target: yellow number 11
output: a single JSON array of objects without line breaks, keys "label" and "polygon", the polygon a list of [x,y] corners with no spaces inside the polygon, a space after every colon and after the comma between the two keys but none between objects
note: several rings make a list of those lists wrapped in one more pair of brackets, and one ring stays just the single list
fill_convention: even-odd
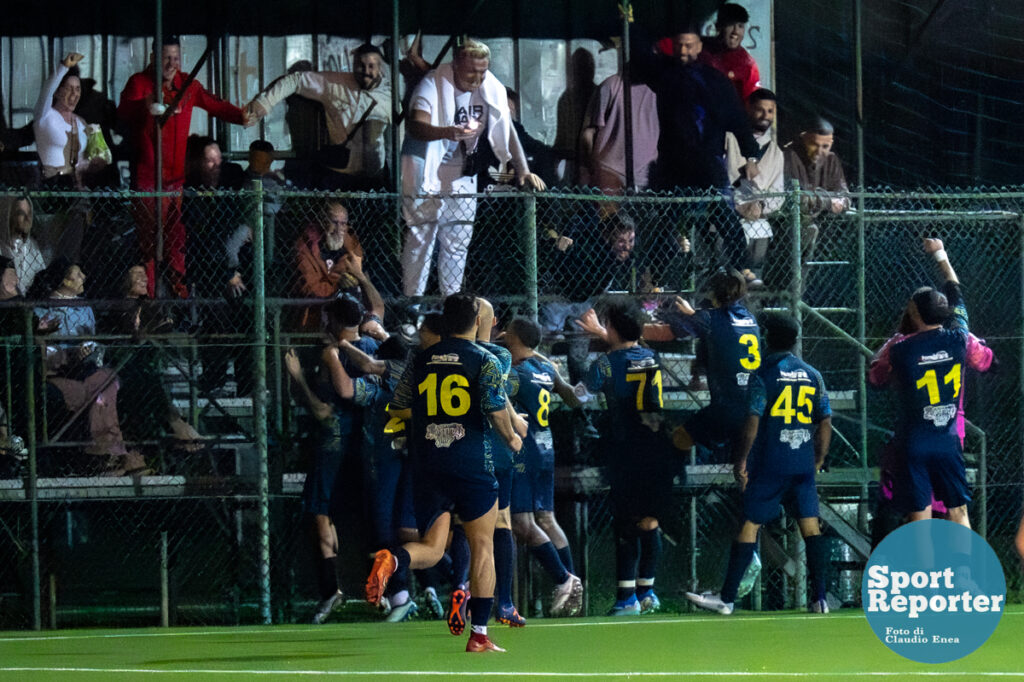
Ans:
[{"label": "yellow number 11", "polygon": [[[923,377],[916,382],[916,387],[920,389],[923,388],[927,390],[929,403],[934,405],[940,402],[939,390],[936,371],[931,369],[925,373]],[[957,362],[944,377],[944,384],[953,384],[954,392],[952,397],[955,399],[959,396],[961,385],[961,364]]]}]

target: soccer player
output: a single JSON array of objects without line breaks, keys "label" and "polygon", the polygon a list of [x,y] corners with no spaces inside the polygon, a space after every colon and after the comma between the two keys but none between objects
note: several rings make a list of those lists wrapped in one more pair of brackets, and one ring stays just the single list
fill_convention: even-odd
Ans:
[{"label": "soccer player", "polygon": [[497,507],[497,484],[484,437],[492,424],[514,452],[523,446],[514,430],[506,408],[506,397],[497,360],[474,343],[480,321],[478,299],[461,292],[444,299],[444,338],[428,349],[417,354],[400,379],[388,412],[401,419],[411,419],[417,464],[415,482],[416,513],[423,541],[378,551],[366,587],[368,602],[378,604],[392,574],[401,567],[422,568],[435,565],[441,558],[447,540],[453,511],[461,517],[471,552],[470,582],[473,595],[469,601],[472,630],[467,646],[467,652],[502,651],[487,636],[487,624],[493,604],[495,582],[493,544]]},{"label": "soccer player", "polygon": [[[516,454],[509,449],[499,434],[492,430],[487,433],[487,442],[494,464],[494,471],[498,484],[498,510],[494,540],[494,552],[497,598],[497,622],[513,627],[523,627],[527,622],[518,612],[512,600],[512,590],[516,557],[515,544],[512,532],[511,509],[513,469],[516,462]],[[477,344],[496,357],[500,368],[503,386],[507,386],[513,358],[507,348],[490,342],[495,320],[493,307],[487,299],[479,298],[480,322],[477,332]],[[508,401],[506,407],[515,430],[521,438],[526,438],[529,426]]]},{"label": "soccer player", "polygon": [[[670,500],[673,475],[663,421],[662,375],[658,353],[639,345],[643,327],[643,314],[634,303],[626,301],[610,303],[606,312],[604,325],[594,322],[595,330],[608,341],[611,350],[591,364],[585,384],[590,393],[603,393],[608,415],[608,428],[604,436],[608,453],[608,478],[611,484],[611,498],[616,536],[617,599],[609,615],[624,616],[656,611],[660,603],[653,589],[661,546],[658,518],[665,518]],[[597,318],[592,310],[586,314],[592,322]]]},{"label": "soccer player", "polygon": [[[353,439],[359,408],[339,394],[329,379],[332,375],[332,369],[344,362],[339,352],[338,343],[347,340],[369,354],[376,352],[378,343],[368,337],[360,336],[358,329],[364,313],[362,306],[356,299],[346,296],[326,304],[327,332],[332,342],[322,350],[320,379],[312,386],[315,397],[332,408],[325,418],[318,422],[317,445],[312,469],[306,479],[302,495],[303,511],[312,516],[321,560],[318,566],[318,579],[320,600],[312,621],[315,625],[323,623],[341,602],[342,594],[338,584],[336,568],[338,545],[338,536],[332,517],[334,497],[339,485],[344,457],[353,449]],[[347,367],[349,376],[358,377],[361,373],[355,367]]]},{"label": "soccer player", "polygon": [[[387,414],[387,406],[405,366],[409,349],[400,336],[392,335],[383,341],[373,359],[347,341],[340,341],[339,347],[353,364],[369,374],[352,379],[342,362],[332,363],[330,380],[338,394],[364,409],[363,428],[363,448],[367,455],[364,460],[370,468],[369,482],[372,489],[374,530],[377,542],[387,547],[401,541],[418,541],[412,495],[412,474],[407,455],[407,425],[405,421]],[[389,612],[386,619],[390,622],[406,621],[417,614],[418,606],[410,597],[408,589],[408,571],[402,569],[389,580],[388,590]]]},{"label": "soccer player", "polygon": [[811,612],[828,613],[825,591],[826,548],[818,520],[819,505],[815,477],[827,457],[831,436],[831,411],[825,385],[818,371],[792,354],[800,331],[797,321],[789,315],[769,314],[763,317],[768,352],[762,365],[751,379],[748,395],[748,413],[734,452],[734,474],[743,489],[743,523],[732,545],[721,594],[687,592],[686,597],[697,606],[726,615],[732,614],[740,581],[753,557],[759,528],[776,517],[783,501],[796,518],[805,541],[808,571],[812,591]]},{"label": "soccer player", "polygon": [[514,361],[508,391],[516,409],[528,415],[529,430],[524,442],[522,462],[515,467],[513,475],[511,508],[513,530],[548,574],[556,586],[550,611],[552,616],[578,615],[582,607],[583,582],[574,573],[569,541],[554,516],[554,448],[549,423],[551,397],[556,391],[569,406],[576,407],[580,404],[571,387],[560,375],[550,361],[534,352],[541,340],[541,327],[527,318],[517,317],[506,327],[505,340]]},{"label": "soccer player", "polygon": [[757,321],[742,302],[747,290],[746,280],[738,271],[718,271],[710,280],[710,297],[713,308],[696,310],[684,299],[677,297],[674,311],[667,316],[668,325],[646,325],[644,337],[650,340],[668,340],[672,338],[697,337],[707,350],[706,366],[710,403],[692,415],[673,433],[673,442],[678,449],[687,451],[696,443],[714,451],[733,445],[735,436],[741,432],[745,416],[747,384],[750,375],[761,366],[761,344]]},{"label": "soccer player", "polygon": [[876,355],[871,364],[869,378],[874,386],[892,385],[896,391],[899,407],[894,442],[898,455],[892,461],[893,503],[912,521],[931,518],[932,495],[946,506],[949,520],[970,527],[967,506],[971,499],[963,458],[961,425],[957,417],[962,407],[962,390],[965,365],[985,370],[992,362],[992,352],[968,332],[968,317],[957,276],[940,239],[926,238],[923,242],[924,252],[932,256],[944,281],[942,292],[930,287],[919,288],[912,295],[905,309],[903,326],[908,333],[891,338]]}]

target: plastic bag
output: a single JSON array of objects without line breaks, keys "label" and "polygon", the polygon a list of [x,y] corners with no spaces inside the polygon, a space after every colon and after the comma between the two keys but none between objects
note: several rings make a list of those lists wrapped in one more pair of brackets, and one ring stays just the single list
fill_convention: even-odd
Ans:
[{"label": "plastic bag", "polygon": [[86,127],[87,141],[84,156],[85,160],[90,161],[96,158],[102,159],[108,164],[112,163],[112,154],[103,135],[101,128],[99,124],[88,124]]}]

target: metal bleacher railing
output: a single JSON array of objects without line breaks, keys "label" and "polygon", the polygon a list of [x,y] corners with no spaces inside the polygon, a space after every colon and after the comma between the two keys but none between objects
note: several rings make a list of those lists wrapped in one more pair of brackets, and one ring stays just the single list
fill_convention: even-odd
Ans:
[{"label": "metal bleacher railing", "polygon": [[[0,449],[0,629],[109,623],[156,624],[287,622],[306,618],[315,593],[300,502],[311,417],[292,395],[282,355],[290,347],[314,349],[320,342],[316,328],[300,322],[303,311],[324,301],[302,292],[294,248],[308,227],[317,228],[327,195],[313,192],[267,192],[259,187],[239,193],[186,193],[183,215],[189,235],[186,277],[202,282],[192,298],[125,299],[124,277],[139,260],[131,205],[142,195],[125,192],[30,194],[40,246],[53,257],[77,228],[85,234],[70,254],[87,276],[84,300],[0,301],[5,448]],[[772,243],[760,273],[765,285],[747,296],[751,309],[786,308],[803,320],[802,355],[822,371],[837,413],[830,470],[819,477],[825,523],[833,546],[832,595],[837,603],[857,604],[860,566],[870,549],[878,458],[892,423],[892,398],[866,386],[867,359],[894,330],[909,292],[934,278],[919,248],[921,236],[941,236],[962,279],[974,333],[987,339],[999,361],[998,372],[966,381],[967,464],[975,491],[971,517],[1008,567],[1015,565],[1013,538],[1020,515],[1022,395],[1024,190],[865,191],[851,193],[852,210],[818,219],[820,232],[813,258],[801,263],[801,191],[794,187],[771,222]],[[587,284],[625,291],[652,312],[677,293],[691,298],[715,265],[715,235],[706,234],[707,212],[733,210],[717,196],[606,196],[585,192],[518,193],[510,190],[479,195],[464,284],[494,301],[501,321],[517,314],[543,318],[552,304],[602,300]],[[682,608],[681,591],[717,582],[737,520],[737,495],[722,453],[696,451],[682,464],[676,489],[678,517],[662,523],[670,544],[658,579],[666,607]],[[573,412],[559,405],[552,416],[559,467],[558,508],[588,587],[590,613],[598,612],[613,595],[614,544],[599,443],[601,411]],[[402,297],[400,198],[389,194],[340,195],[364,254],[362,267],[386,300],[385,327],[398,330],[439,299]],[[81,380],[83,374],[53,372],[52,352],[88,344],[103,349],[103,363],[114,386],[122,442],[143,460],[132,466],[96,446],[89,407],[70,403],[59,379]],[[763,533],[761,582],[750,598],[755,609],[801,605],[802,547],[792,521],[784,519]],[[357,595],[367,566],[363,458],[354,455],[339,521],[345,592]],[[708,400],[696,376],[692,342],[658,343],[667,367],[666,406],[675,422]],[[620,210],[634,218],[637,240],[621,263],[626,283],[607,287],[602,218]],[[92,308],[97,325],[63,336],[39,334],[38,323],[54,309]],[[569,375],[578,371],[570,357],[582,341],[570,322],[547,330],[545,348]],[[518,595],[521,610],[532,612],[542,581],[523,560]],[[223,294],[234,271],[245,284],[236,297]],[[174,414],[203,436],[182,438]],[[249,228],[231,250],[224,246],[241,225]],[[1022,586],[1009,570],[1011,599]],[[8,443],[14,435],[24,440],[24,452]],[[574,240],[565,250],[552,235]]]}]

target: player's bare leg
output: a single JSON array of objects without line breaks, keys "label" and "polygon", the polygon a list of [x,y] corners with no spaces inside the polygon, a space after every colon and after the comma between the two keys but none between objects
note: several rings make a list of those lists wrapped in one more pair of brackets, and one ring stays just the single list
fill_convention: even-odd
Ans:
[{"label": "player's bare leg", "polygon": [[463,520],[463,525],[470,548],[471,557],[470,568],[470,586],[472,594],[470,601],[470,616],[473,630],[466,648],[469,652],[498,651],[504,650],[491,643],[487,635],[487,624],[493,604],[494,591],[496,582],[494,569],[493,540],[498,508],[496,500],[494,504],[484,515],[472,520]]}]

